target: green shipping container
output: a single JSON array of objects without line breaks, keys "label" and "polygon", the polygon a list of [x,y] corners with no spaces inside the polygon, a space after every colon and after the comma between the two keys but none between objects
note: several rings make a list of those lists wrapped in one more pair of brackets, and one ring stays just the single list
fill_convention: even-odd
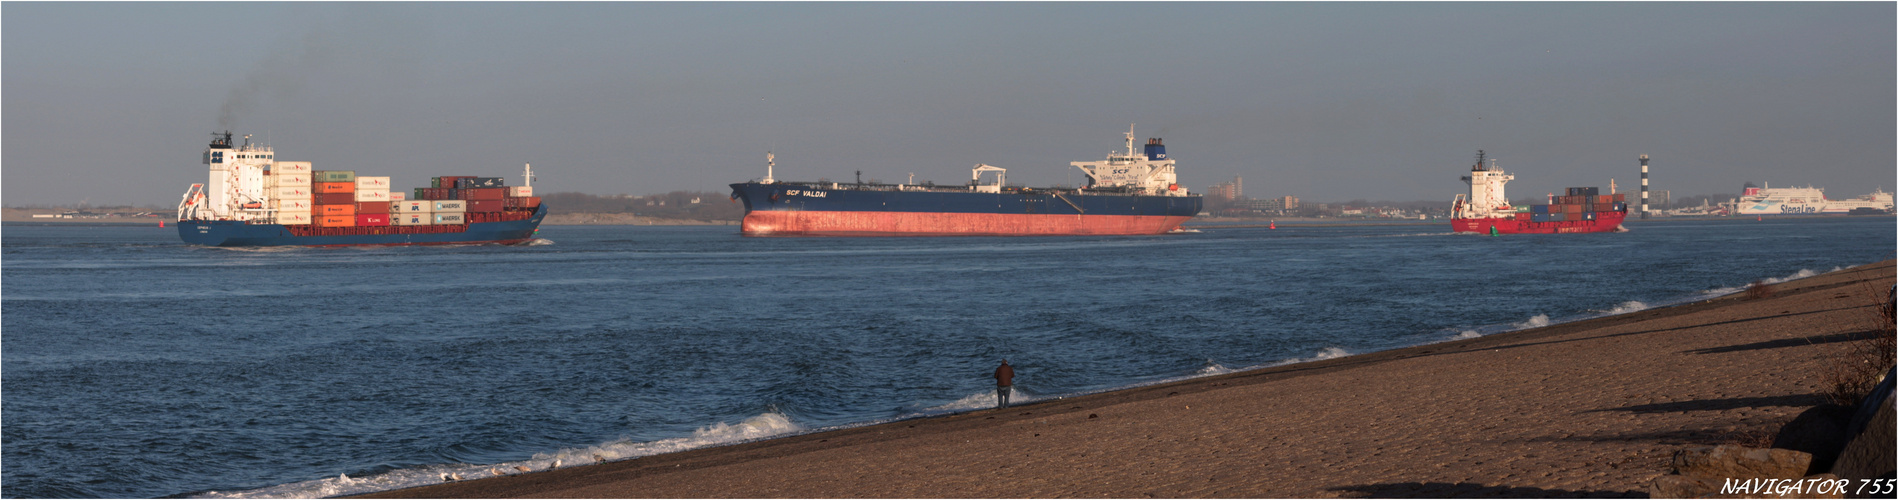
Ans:
[{"label": "green shipping container", "polygon": [[430,188],[441,188],[441,177],[431,177],[431,184]]},{"label": "green shipping container", "polygon": [[356,176],[354,171],[312,171],[312,182],[354,182]]},{"label": "green shipping container", "polygon": [[429,188],[414,188],[414,195],[410,200],[424,200],[427,199],[423,196],[424,190]]}]

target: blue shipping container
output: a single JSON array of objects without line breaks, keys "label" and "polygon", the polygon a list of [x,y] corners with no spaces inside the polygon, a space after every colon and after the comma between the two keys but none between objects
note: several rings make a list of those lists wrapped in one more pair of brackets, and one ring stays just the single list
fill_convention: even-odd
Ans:
[{"label": "blue shipping container", "polygon": [[1531,213],[1531,222],[1550,222],[1549,214],[1545,213]]},{"label": "blue shipping container", "polygon": [[1549,213],[1549,205],[1533,205],[1531,208],[1531,212],[1537,214],[1545,214]]}]

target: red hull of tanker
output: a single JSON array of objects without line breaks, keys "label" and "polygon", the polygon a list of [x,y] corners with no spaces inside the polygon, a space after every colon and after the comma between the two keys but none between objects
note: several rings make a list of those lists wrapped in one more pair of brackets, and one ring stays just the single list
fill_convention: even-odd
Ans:
[{"label": "red hull of tanker", "polygon": [[952,213],[851,211],[847,212],[808,211],[754,211],[743,217],[742,234],[754,236],[933,236],[954,235],[985,236],[1074,235],[1127,235],[1160,234],[1174,230],[1192,216],[1143,216],[1121,215]]},{"label": "red hull of tanker", "polygon": [[1454,232],[1479,233],[1488,234],[1493,226],[1497,234],[1541,234],[1611,232],[1616,230],[1627,214],[1618,212],[1598,212],[1597,220],[1535,222],[1513,218],[1452,219]]}]

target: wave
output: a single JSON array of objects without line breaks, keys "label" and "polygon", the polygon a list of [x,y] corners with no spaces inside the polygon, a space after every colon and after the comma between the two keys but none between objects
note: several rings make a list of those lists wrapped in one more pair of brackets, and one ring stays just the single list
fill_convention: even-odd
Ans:
[{"label": "wave", "polygon": [[773,412],[747,418],[736,424],[718,423],[697,429],[691,436],[640,442],[625,438],[588,447],[563,449],[550,453],[539,453],[526,460],[483,465],[463,464],[442,464],[394,470],[353,479],[346,475],[241,491],[209,491],[190,495],[195,498],[316,498],[369,493],[451,482],[543,471],[588,464],[616,461],[714,446],[727,445],[800,433],[807,429],[781,414]]},{"label": "wave", "polygon": [[1551,318],[1546,314],[1538,314],[1522,322],[1514,323],[1511,325],[1516,329],[1524,329],[1545,327],[1551,325]]},{"label": "wave", "polygon": [[546,246],[555,244],[554,241],[543,238],[534,238],[520,244],[522,246]]}]

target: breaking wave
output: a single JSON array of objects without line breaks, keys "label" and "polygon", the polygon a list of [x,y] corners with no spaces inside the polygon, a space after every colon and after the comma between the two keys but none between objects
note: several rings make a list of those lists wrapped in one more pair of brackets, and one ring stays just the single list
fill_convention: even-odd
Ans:
[{"label": "breaking wave", "polygon": [[317,498],[359,494],[550,470],[574,466],[615,461],[714,446],[726,445],[799,433],[807,430],[784,415],[773,412],[750,417],[736,424],[721,422],[697,429],[691,436],[641,442],[625,438],[588,447],[563,449],[550,453],[540,453],[527,460],[484,465],[444,464],[394,470],[353,479],[346,474],[334,477],[241,491],[209,491],[190,495],[197,498]]}]

